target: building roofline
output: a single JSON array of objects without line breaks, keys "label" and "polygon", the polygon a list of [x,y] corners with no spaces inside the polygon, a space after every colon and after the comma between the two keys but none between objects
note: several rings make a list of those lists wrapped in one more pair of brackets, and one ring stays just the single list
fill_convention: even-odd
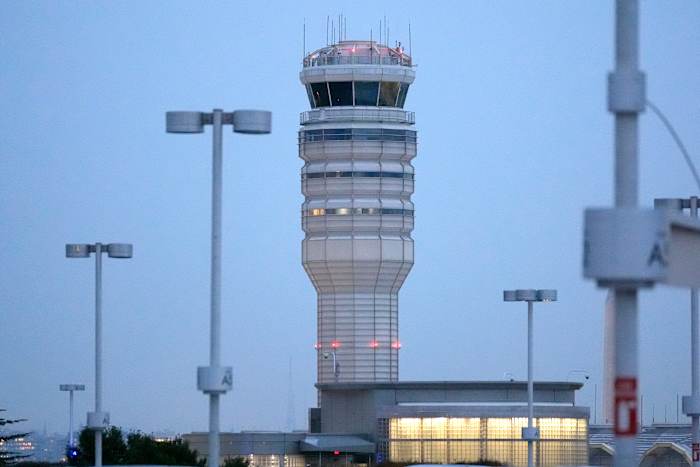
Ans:
[{"label": "building roofline", "polygon": [[[401,381],[399,382],[349,382],[316,384],[315,387],[321,390],[361,390],[384,389],[427,389],[450,390],[478,389],[527,390],[527,381]],[[566,390],[571,391],[581,389],[584,384],[579,382],[557,381],[535,381],[534,386],[535,390]]]}]

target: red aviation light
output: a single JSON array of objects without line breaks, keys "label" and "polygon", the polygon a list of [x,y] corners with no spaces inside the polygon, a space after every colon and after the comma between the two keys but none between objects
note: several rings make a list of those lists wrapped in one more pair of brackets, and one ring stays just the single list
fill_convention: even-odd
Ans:
[{"label": "red aviation light", "polygon": [[322,348],[322,345],[321,344],[317,342],[318,343],[314,343],[314,349],[318,350]]},{"label": "red aviation light", "polygon": [[331,342],[331,348],[336,349],[340,347],[341,345],[341,343],[339,341],[335,340]]},{"label": "red aviation light", "polygon": [[369,348],[375,349],[379,347],[380,345],[378,341],[376,340],[372,340],[369,345],[371,347]]},{"label": "red aviation light", "polygon": [[400,341],[394,341],[391,345],[392,348],[398,350],[399,348],[400,350],[402,346],[400,342]]}]

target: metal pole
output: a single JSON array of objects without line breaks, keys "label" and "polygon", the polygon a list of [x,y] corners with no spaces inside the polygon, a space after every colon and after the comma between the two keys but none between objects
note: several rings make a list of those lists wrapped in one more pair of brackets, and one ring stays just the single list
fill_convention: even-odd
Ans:
[{"label": "metal pole", "polygon": [[[533,305],[532,301],[528,301],[528,337],[527,369],[528,375],[528,428],[533,428],[533,394],[534,390],[533,377]],[[528,467],[533,467],[533,440],[528,438]]]},{"label": "metal pole", "polygon": [[[629,403],[636,404],[636,383],[638,366],[637,343],[637,289],[623,289],[617,288],[615,292],[616,310],[616,327],[615,331],[616,345],[616,385],[615,392],[618,400],[629,397],[621,391],[634,390],[635,399]],[[627,410],[623,407],[617,407],[615,415],[615,452],[614,467],[636,467],[638,463],[636,452],[636,435],[638,428],[636,419],[622,419],[633,411]],[[633,381],[634,387],[623,387],[620,381]]]},{"label": "metal pole", "polygon": [[[211,253],[211,298],[210,303],[211,307],[210,330],[211,337],[210,346],[210,366],[216,368],[220,366],[220,334],[221,312],[221,228],[222,206],[222,123],[223,116],[221,109],[213,109],[213,155],[212,178],[212,212]],[[220,394],[211,392],[210,395],[208,467],[218,467],[220,454],[219,425],[219,412]]]},{"label": "metal pole", "polygon": [[[615,421],[615,467],[637,467],[636,444],[636,436],[638,429],[636,417],[638,365],[637,324],[637,285],[615,287],[614,291],[615,309],[615,390],[616,406]],[[615,114],[615,207],[620,208],[636,208],[638,203],[638,110],[617,105],[613,110]],[[639,74],[638,65],[638,27],[639,7],[638,0],[616,0],[616,21],[615,50],[616,66],[614,74],[616,78],[624,80],[626,89],[630,88],[633,78]],[[626,407],[618,402],[627,398]]]},{"label": "metal pole", "polygon": [[[99,414],[102,410],[102,312],[102,243],[95,243],[96,268],[95,297],[95,399],[95,412]],[[102,467],[102,430],[95,430],[95,467]]]},{"label": "metal pole", "polygon": [[69,446],[72,447],[74,446],[73,422],[73,416],[74,400],[73,396],[75,391],[71,390],[69,392]]},{"label": "metal pole", "polygon": [[[698,371],[698,364],[700,364],[700,318],[698,315],[698,288],[691,288],[690,294],[691,310],[691,384],[692,397],[695,401],[700,395],[700,371]],[[692,414],[692,446],[695,447],[700,441],[700,419],[697,414]],[[698,218],[698,197],[694,196],[690,198],[690,211],[691,217]],[[700,461],[693,460],[692,466],[695,467],[700,467]]]}]

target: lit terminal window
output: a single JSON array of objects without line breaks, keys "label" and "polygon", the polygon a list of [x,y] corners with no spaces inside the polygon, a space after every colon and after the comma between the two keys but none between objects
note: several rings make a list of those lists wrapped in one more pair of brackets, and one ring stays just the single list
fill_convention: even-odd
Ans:
[{"label": "lit terminal window", "polygon": [[[454,464],[474,462],[483,458],[509,465],[523,467],[527,465],[527,442],[523,441],[521,435],[521,428],[527,425],[527,417],[433,417],[411,418],[389,418],[388,423],[388,460],[392,462],[427,463],[449,463]],[[588,449],[587,441],[588,435],[587,421],[585,419],[548,417],[535,419],[535,426],[540,428],[542,441],[535,442],[535,452],[539,467],[557,467],[561,465],[578,465],[587,463]]]}]

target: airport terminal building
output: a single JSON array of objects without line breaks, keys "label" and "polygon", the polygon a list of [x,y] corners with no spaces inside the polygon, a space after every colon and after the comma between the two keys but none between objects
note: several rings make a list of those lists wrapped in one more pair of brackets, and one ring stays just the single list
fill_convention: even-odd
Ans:
[{"label": "airport terminal building", "polygon": [[[387,461],[395,463],[461,463],[488,460],[516,466],[527,465],[527,443],[521,439],[521,428],[527,425],[527,384],[523,382],[497,381],[493,382],[474,382],[333,383],[318,385],[322,407],[310,410],[310,431],[302,433],[247,432],[223,434],[221,446],[222,458],[245,456],[257,467],[309,466],[313,467],[349,465],[370,466]],[[535,443],[535,457],[538,466],[582,465],[588,461],[588,408],[575,405],[575,392],[583,384],[566,382],[535,383],[535,426],[540,428],[541,440]],[[206,453],[206,433],[194,433],[186,436],[192,447]]]}]

